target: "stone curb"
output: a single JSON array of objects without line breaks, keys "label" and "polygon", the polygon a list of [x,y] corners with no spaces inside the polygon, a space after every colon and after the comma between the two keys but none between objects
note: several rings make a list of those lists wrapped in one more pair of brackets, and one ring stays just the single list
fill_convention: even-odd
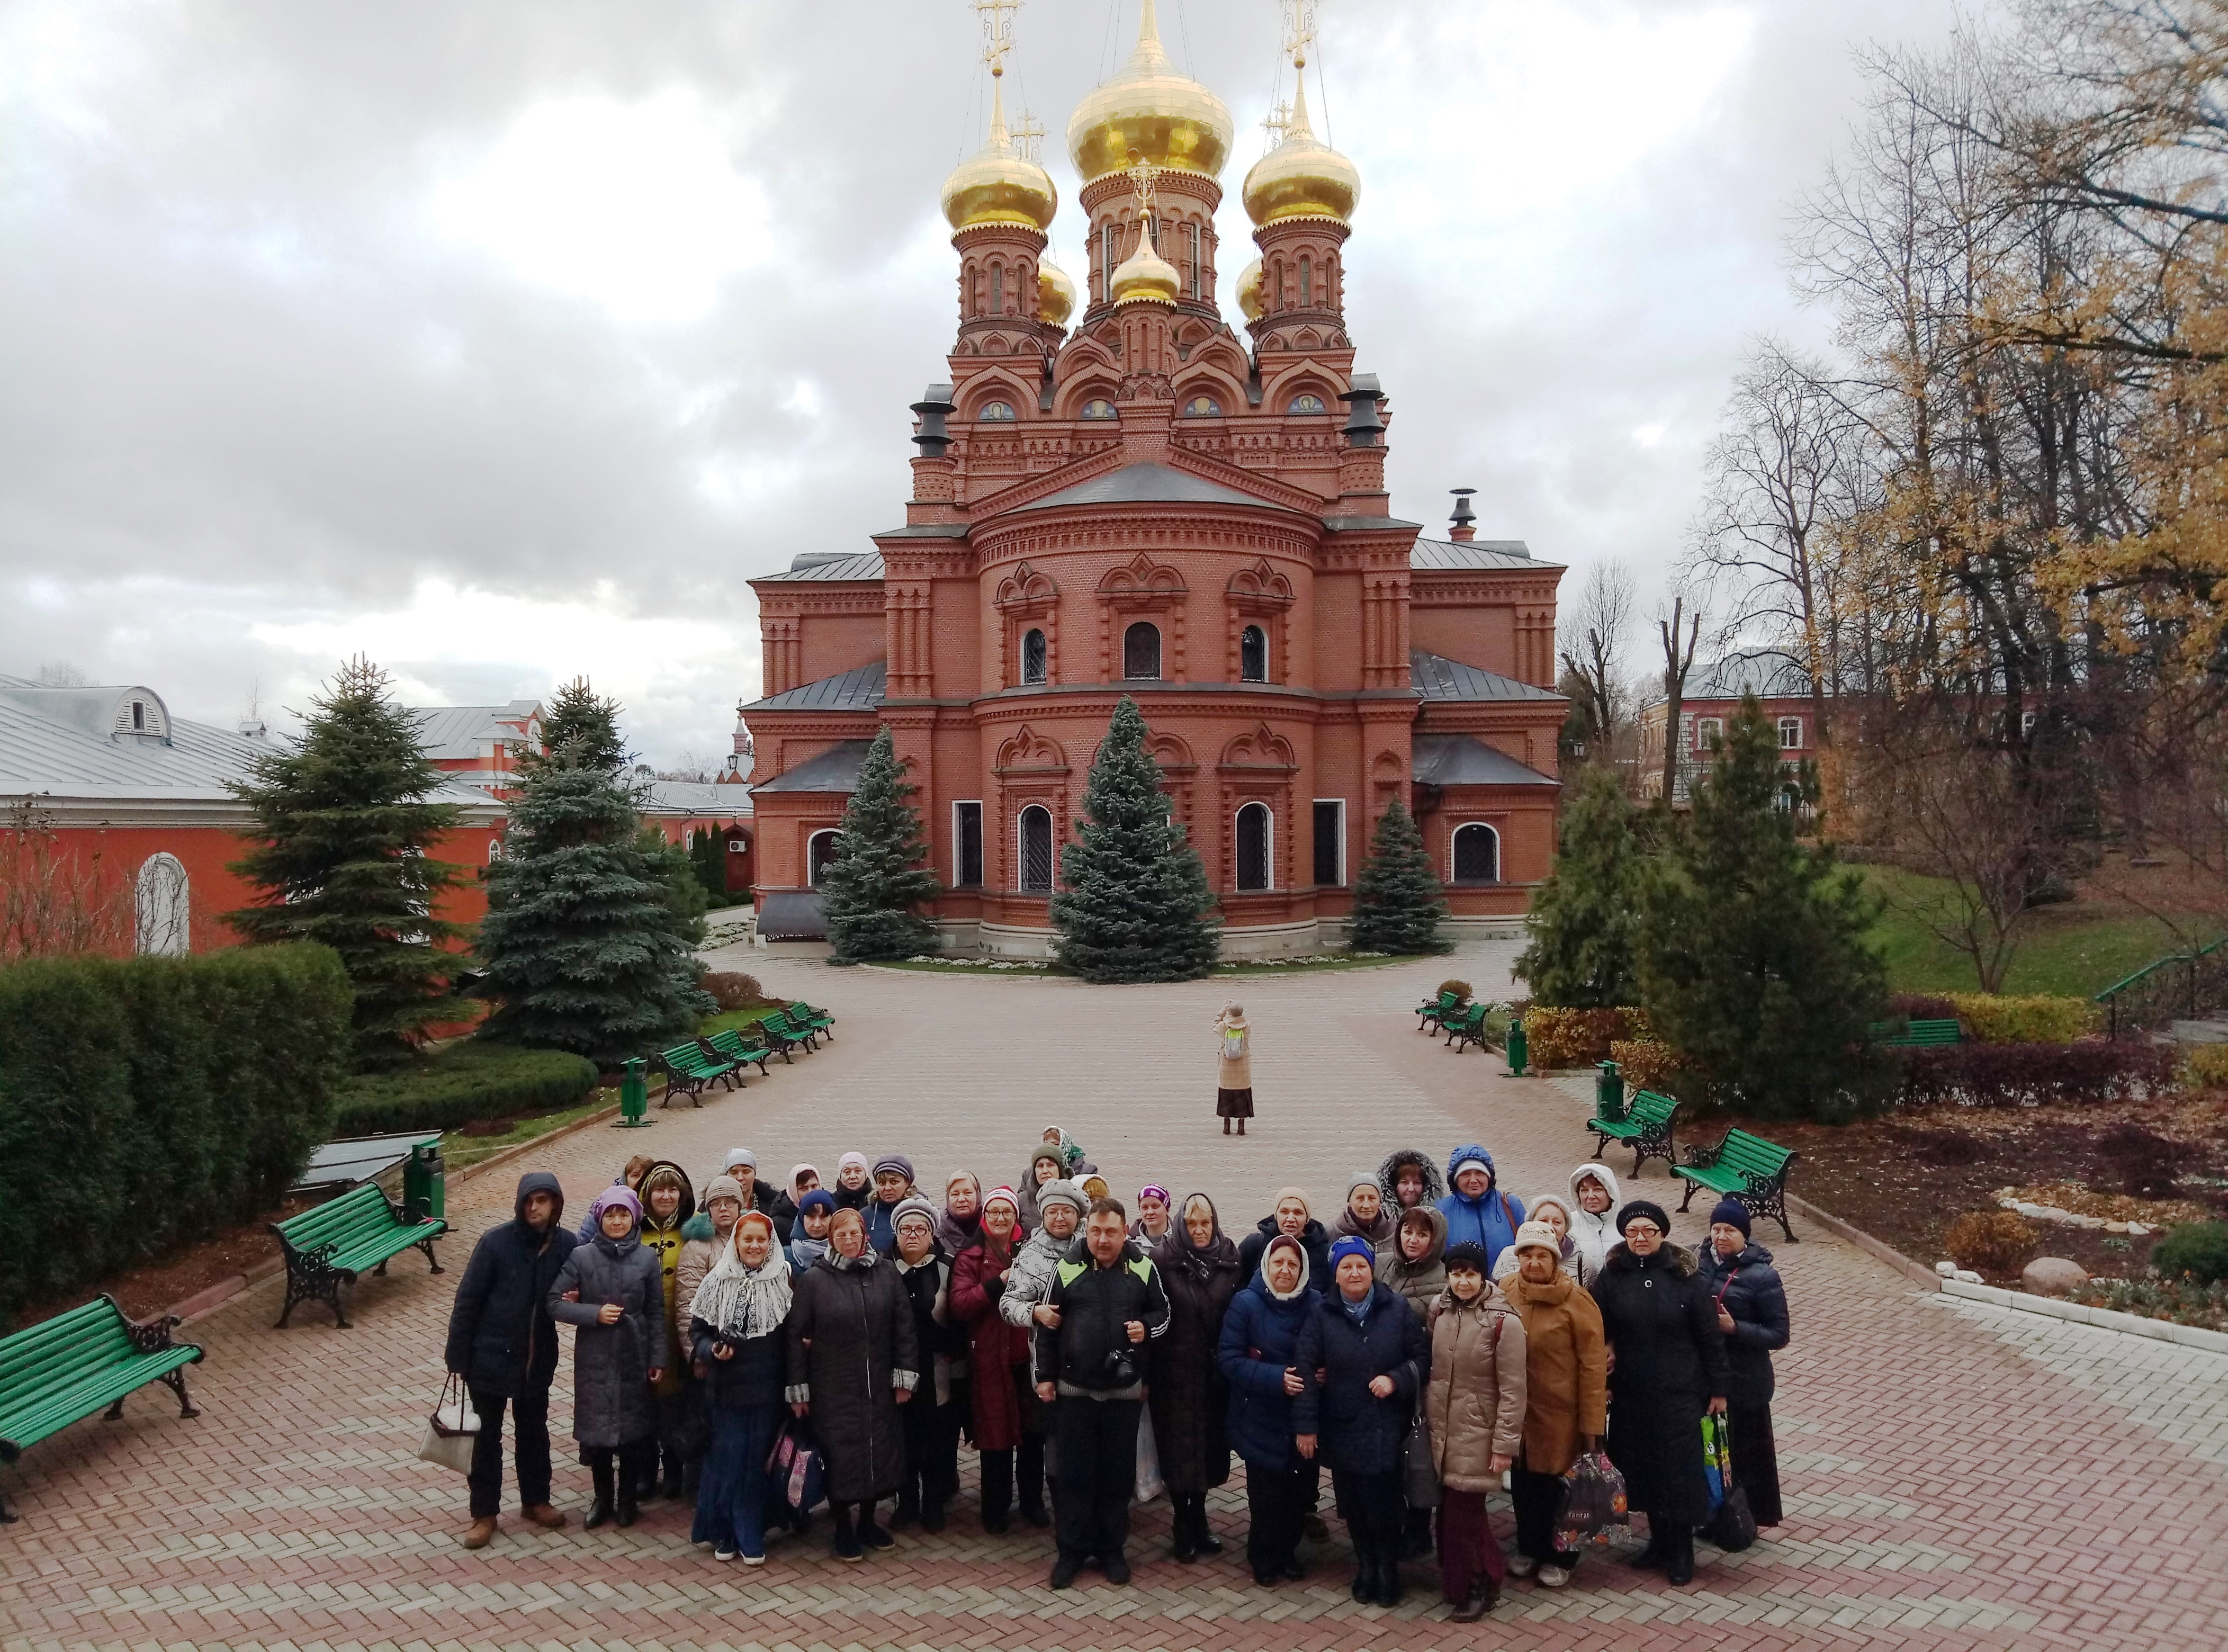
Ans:
[{"label": "stone curb", "polygon": [[1939,1283],[1942,1293],[2125,1334],[2135,1335],[2228,1355],[2228,1333],[2046,1297],[1994,1286],[1976,1285],[1947,1278]]}]

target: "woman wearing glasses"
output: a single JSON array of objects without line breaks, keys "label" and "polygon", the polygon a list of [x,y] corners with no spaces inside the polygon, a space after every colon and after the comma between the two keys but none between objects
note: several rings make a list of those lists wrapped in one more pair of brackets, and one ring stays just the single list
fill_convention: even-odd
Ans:
[{"label": "woman wearing glasses", "polygon": [[1609,1455],[1627,1482],[1629,1508],[1649,1515],[1649,1546],[1631,1564],[1644,1568],[1661,1566],[1674,1586],[1690,1583],[1693,1573],[1693,1528],[1707,1521],[1710,1511],[1700,1430],[1704,1411],[1725,1412],[1729,1375],[1715,1303],[1690,1252],[1668,1241],[1668,1215],[1652,1201],[1636,1201],[1624,1204],[1615,1220],[1623,1241],[1613,1246],[1592,1289],[1609,1347],[1610,1380]]}]

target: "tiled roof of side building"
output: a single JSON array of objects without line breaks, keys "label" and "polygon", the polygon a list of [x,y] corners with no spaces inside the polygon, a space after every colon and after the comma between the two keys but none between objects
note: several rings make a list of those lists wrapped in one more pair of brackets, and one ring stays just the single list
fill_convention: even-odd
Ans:
[{"label": "tiled roof of side building", "polygon": [[886,696],[886,662],[875,661],[868,665],[797,686],[742,708],[743,712],[797,710],[867,710],[880,706]]},{"label": "tiled roof of side building", "polygon": [[1418,783],[1443,786],[1487,784],[1554,787],[1561,784],[1473,737],[1465,735],[1416,735],[1412,741],[1412,778]]},{"label": "tiled roof of side building", "polygon": [[1547,689],[1419,650],[1412,650],[1412,683],[1425,701],[1468,702],[1518,701],[1559,701],[1565,697]]},{"label": "tiled roof of side building", "polygon": [[540,712],[539,701],[518,700],[502,706],[464,706],[412,708],[411,714],[418,720],[428,757],[437,760],[461,760],[482,757],[485,742],[522,739],[520,729],[504,725],[522,724]]},{"label": "tiled roof of side building", "polygon": [[837,742],[828,750],[796,765],[774,778],[755,784],[753,791],[771,793],[794,792],[848,793],[855,790],[872,740],[855,740]]},{"label": "tiled roof of side building", "polygon": [[1532,556],[1524,541],[1476,541],[1463,542],[1418,538],[1411,550],[1411,567],[1418,571],[1445,571],[1559,568],[1566,566]]}]

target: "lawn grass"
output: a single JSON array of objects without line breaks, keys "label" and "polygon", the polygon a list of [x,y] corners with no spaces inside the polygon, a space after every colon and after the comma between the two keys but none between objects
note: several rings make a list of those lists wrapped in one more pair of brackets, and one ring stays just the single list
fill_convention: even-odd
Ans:
[{"label": "lawn grass", "polygon": [[452,1130],[443,1138],[442,1155],[448,1170],[454,1171],[475,1164],[509,1148],[541,1137],[618,1103],[618,1090],[594,1090],[580,1105],[564,1110],[519,1118],[509,1131],[501,1135],[477,1136]]},{"label": "lawn grass", "polygon": [[1369,957],[1341,956],[1314,957],[1283,964],[1263,960],[1238,960],[1219,963],[1215,970],[1215,977],[1288,976],[1382,967],[1414,962],[1420,955],[1384,955]]},{"label": "lawn grass", "polygon": [[[2162,956],[2180,950],[2181,944],[2166,924],[2150,915],[2074,902],[2035,911],[2013,956],[2002,989],[2012,995],[2043,994],[2089,998]],[[1920,993],[1980,990],[1972,960],[1930,934],[1911,906],[1942,898],[1950,887],[1943,881],[1892,868],[1873,865],[1859,868],[1869,884],[1889,900],[1871,938],[1885,957],[1892,990]]]},{"label": "lawn grass", "polygon": [[785,1003],[769,1001],[715,1014],[699,1022],[698,1037],[707,1037],[724,1030],[742,1030],[754,1026],[766,1016],[786,1007]]}]

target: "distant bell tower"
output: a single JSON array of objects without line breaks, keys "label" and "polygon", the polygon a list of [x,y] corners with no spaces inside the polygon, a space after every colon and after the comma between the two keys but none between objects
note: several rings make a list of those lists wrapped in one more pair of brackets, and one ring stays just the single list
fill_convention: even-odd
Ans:
[{"label": "distant bell tower", "polygon": [[1013,48],[1012,14],[1021,0],[974,0],[985,28],[983,57],[993,79],[993,103],[989,135],[984,148],[949,174],[941,202],[960,259],[958,354],[1040,356],[1057,343],[1073,299],[1072,283],[1042,256],[1059,203],[1051,176],[1024,150],[1027,137],[1042,131],[1024,116],[1024,141],[1018,144],[1006,118],[1002,87],[1004,59]]},{"label": "distant bell tower", "polygon": [[1346,344],[1342,251],[1360,196],[1360,175],[1351,160],[1316,138],[1306,99],[1307,53],[1315,38],[1312,0],[1295,0],[1285,45],[1296,77],[1293,104],[1266,122],[1280,140],[1247,174],[1241,194],[1261,254],[1242,278],[1239,301],[1253,336],[1264,352],[1294,349],[1303,334],[1309,343]]}]

